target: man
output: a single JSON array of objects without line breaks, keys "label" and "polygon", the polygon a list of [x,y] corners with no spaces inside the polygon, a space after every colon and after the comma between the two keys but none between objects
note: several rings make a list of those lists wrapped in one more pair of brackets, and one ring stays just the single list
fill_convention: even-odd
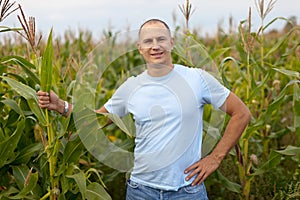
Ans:
[{"label": "man", "polygon": [[[136,131],[134,158],[134,166],[127,184],[126,200],[142,199],[208,199],[203,181],[218,168],[221,162],[231,149],[237,142],[250,120],[251,115],[248,109],[238,97],[223,86],[204,70],[187,67],[172,63],[171,51],[174,46],[174,40],[171,36],[170,29],[166,23],[158,19],[152,19],[145,22],[139,30],[138,50],[146,62],[147,70],[135,77],[131,77],[120,86],[111,98],[98,112],[108,112],[123,116],[131,112],[135,121]],[[207,156],[201,159],[202,127],[202,116],[204,104],[211,104],[215,107],[219,108],[231,116],[223,136],[212,152]],[[53,92],[48,94],[39,90],[38,94],[40,107],[58,111],[64,115],[69,115],[72,110],[72,106],[62,100]]]}]

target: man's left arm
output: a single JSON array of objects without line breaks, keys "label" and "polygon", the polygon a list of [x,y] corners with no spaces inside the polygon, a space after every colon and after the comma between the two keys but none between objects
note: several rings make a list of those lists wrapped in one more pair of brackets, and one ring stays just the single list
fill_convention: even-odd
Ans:
[{"label": "man's left arm", "polygon": [[230,92],[230,93],[223,105],[219,108],[222,110],[231,116],[231,117],[227,125],[223,136],[214,149],[210,154],[192,165],[186,169],[184,173],[188,174],[186,180],[190,179],[196,175],[196,177],[192,184],[193,185],[200,184],[211,174],[219,167],[221,162],[232,148],[236,145],[240,137],[244,131],[249,122],[251,118],[251,114],[249,110],[246,106],[234,93]]}]

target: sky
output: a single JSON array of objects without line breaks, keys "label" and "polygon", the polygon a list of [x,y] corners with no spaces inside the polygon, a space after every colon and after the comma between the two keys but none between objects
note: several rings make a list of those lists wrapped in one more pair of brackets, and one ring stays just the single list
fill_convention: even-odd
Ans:
[{"label": "sky", "polygon": [[[100,34],[105,30],[109,29],[114,32],[138,29],[141,24],[146,20],[152,18],[159,18],[167,22],[172,30],[178,25],[182,26],[184,23],[184,18],[178,6],[184,4],[187,0],[130,0],[126,1],[122,0],[54,0],[47,1],[33,0],[16,1],[16,5],[20,3],[27,18],[31,16],[35,17],[37,30],[47,34],[52,27],[55,35],[63,34],[67,30],[71,30],[75,31],[80,29],[89,30],[95,35]],[[225,30],[228,30],[229,18],[232,16],[235,28],[237,27],[240,21],[247,19],[250,6],[252,11],[252,20],[253,30],[260,26],[261,22],[255,4],[255,0],[189,0],[194,10],[190,20],[190,28],[199,30],[201,34],[212,34],[216,32],[219,25]],[[283,17],[288,18],[296,15],[298,24],[300,20],[300,0],[277,0],[273,9],[265,20],[264,24],[266,24],[276,17]],[[20,13],[15,13],[0,23],[0,26],[19,27],[19,24],[16,15]],[[285,25],[285,20],[277,20],[270,28],[275,28],[280,29]],[[264,0],[267,3],[271,0]],[[174,23],[174,15],[176,19]]]}]

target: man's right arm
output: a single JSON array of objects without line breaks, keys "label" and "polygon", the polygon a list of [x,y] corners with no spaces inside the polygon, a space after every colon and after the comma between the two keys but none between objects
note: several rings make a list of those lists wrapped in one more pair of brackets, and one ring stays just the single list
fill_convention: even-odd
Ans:
[{"label": "man's right arm", "polygon": [[109,113],[105,107],[103,105],[100,109],[96,110],[96,112],[101,113]]},{"label": "man's right arm", "polygon": [[[107,109],[103,106],[99,109],[95,111],[98,113],[109,113]],[[103,128],[111,124],[112,122],[112,120],[108,119],[108,120],[104,126],[101,128]]]},{"label": "man's right arm", "polygon": [[59,98],[57,94],[51,90],[50,93],[49,93],[42,91],[38,91],[37,93],[39,106],[44,109],[52,110],[56,111],[66,117],[68,117],[72,111],[73,105]]},{"label": "man's right arm", "polygon": [[[72,113],[73,105],[59,98],[57,94],[51,90],[50,93],[39,91],[37,93],[39,105],[41,108],[46,109],[52,110],[56,111],[66,117],[67,117]],[[107,109],[103,106],[99,109],[95,111],[98,113],[109,113]],[[65,103],[68,103],[68,110],[65,114]],[[104,127],[112,123],[113,122],[109,119]]]}]

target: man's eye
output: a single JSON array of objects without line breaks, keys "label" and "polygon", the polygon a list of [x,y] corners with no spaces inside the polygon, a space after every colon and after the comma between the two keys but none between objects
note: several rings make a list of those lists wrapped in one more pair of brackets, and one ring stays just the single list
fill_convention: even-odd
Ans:
[{"label": "man's eye", "polygon": [[145,40],[144,43],[150,43],[152,41],[150,40]]}]

